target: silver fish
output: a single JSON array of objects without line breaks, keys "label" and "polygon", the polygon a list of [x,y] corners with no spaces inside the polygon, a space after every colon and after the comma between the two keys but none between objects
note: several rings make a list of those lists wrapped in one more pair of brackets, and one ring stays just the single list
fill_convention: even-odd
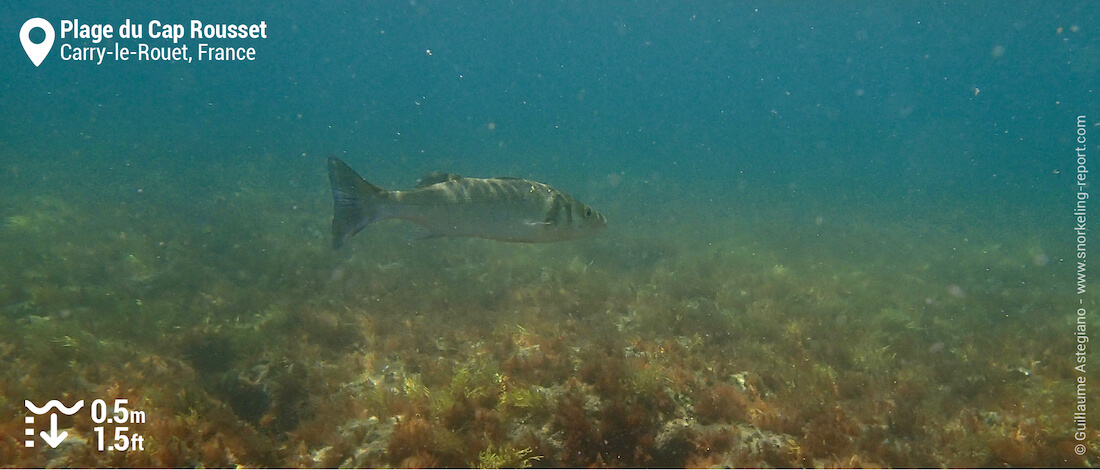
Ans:
[{"label": "silver fish", "polygon": [[586,237],[595,234],[606,226],[606,218],[597,211],[568,195],[548,185],[524,179],[503,177],[482,179],[437,172],[426,174],[414,189],[403,191],[387,191],[364,180],[342,161],[334,157],[328,157],[328,168],[334,203],[334,213],[332,225],[332,241],[334,248],[339,248],[365,227],[380,220],[393,218],[411,221],[427,229],[425,238],[444,237],[469,237],[511,242],[536,243],[556,242]]}]

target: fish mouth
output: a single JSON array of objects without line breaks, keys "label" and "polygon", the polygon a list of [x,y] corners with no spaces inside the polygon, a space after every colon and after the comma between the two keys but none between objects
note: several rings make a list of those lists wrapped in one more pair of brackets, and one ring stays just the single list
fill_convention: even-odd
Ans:
[{"label": "fish mouth", "polygon": [[599,214],[597,220],[593,225],[596,230],[601,230],[606,228],[607,224],[607,219],[601,214]]}]

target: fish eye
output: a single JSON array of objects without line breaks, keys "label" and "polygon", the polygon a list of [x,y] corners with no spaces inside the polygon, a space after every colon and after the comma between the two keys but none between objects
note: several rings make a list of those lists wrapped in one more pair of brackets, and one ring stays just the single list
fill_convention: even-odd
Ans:
[{"label": "fish eye", "polygon": [[593,211],[591,208],[586,208],[585,211],[585,217],[588,218],[592,217]]}]

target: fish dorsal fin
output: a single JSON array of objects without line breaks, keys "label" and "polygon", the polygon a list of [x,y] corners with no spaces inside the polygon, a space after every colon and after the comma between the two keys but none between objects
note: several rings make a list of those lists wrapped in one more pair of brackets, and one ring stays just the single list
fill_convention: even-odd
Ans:
[{"label": "fish dorsal fin", "polygon": [[437,171],[426,173],[418,182],[415,188],[420,188],[450,181],[455,181],[463,179],[462,175],[453,174]]}]

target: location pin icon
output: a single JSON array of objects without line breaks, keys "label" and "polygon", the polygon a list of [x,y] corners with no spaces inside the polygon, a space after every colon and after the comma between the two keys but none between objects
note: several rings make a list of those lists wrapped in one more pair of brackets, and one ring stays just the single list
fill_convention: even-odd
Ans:
[{"label": "location pin icon", "polygon": [[[42,18],[33,18],[26,21],[21,28],[20,33],[20,40],[25,51],[34,65],[38,67],[50,52],[55,38],[55,32],[51,24],[46,20]],[[29,35],[34,28],[41,28],[45,33],[45,38],[41,43],[37,43],[32,42]]]}]

